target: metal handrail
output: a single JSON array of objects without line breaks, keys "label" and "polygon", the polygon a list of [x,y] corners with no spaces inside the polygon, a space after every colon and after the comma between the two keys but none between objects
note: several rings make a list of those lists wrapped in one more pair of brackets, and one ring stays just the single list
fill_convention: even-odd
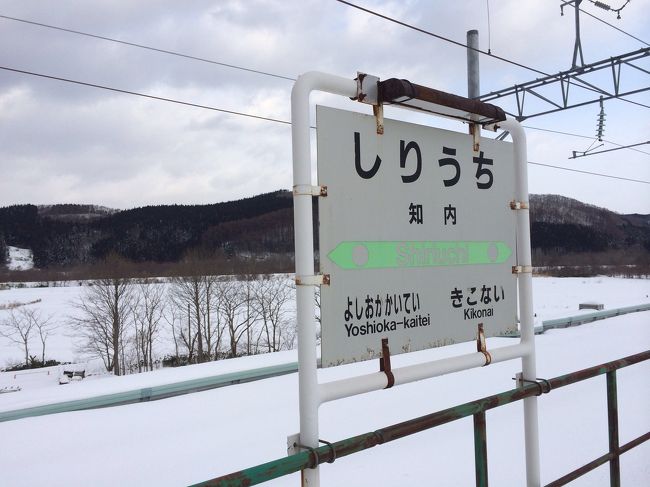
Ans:
[{"label": "metal handrail", "polygon": [[473,401],[417,418],[292,455],[196,484],[191,487],[239,487],[255,485],[328,462],[332,462],[339,458],[419,432],[439,426],[469,416],[474,416],[475,431],[476,473],[477,485],[487,485],[487,466],[485,442],[485,411],[521,400],[527,397],[547,393],[555,389],[604,374],[608,377],[607,383],[610,439],[610,449],[607,454],[551,483],[546,487],[556,487],[567,483],[601,465],[606,462],[610,462],[611,486],[620,485],[619,456],[630,449],[650,439],[650,431],[623,446],[618,446],[618,423],[615,374],[616,370],[650,359],[650,349],[646,351],[620,359],[550,379],[529,383],[511,390]]}]

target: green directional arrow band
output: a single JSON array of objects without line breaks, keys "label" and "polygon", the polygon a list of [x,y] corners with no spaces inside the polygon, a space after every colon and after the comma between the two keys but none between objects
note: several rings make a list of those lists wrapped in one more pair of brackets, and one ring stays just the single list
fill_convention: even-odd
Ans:
[{"label": "green directional arrow band", "polygon": [[354,242],[341,242],[328,255],[329,259],[341,268],[346,270],[363,269],[410,268],[448,266],[494,264],[502,264],[511,256],[512,250],[506,243],[497,241],[356,241]]}]

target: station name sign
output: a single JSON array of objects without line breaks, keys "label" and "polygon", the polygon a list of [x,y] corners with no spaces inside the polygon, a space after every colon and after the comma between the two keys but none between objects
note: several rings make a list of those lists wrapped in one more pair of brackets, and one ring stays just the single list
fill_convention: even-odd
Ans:
[{"label": "station name sign", "polygon": [[320,272],[330,276],[330,285],[321,287],[321,364],[325,367],[375,358],[381,355],[381,339],[387,337],[391,355],[471,340],[476,337],[478,323],[482,323],[487,337],[516,327],[516,277],[511,273],[515,260],[515,216],[509,205],[514,198],[514,160],[512,144],[481,138],[479,152],[473,152],[471,135],[384,119],[384,135],[377,135],[375,117],[318,106],[317,111],[318,183],[328,187],[327,196],[319,199]]}]

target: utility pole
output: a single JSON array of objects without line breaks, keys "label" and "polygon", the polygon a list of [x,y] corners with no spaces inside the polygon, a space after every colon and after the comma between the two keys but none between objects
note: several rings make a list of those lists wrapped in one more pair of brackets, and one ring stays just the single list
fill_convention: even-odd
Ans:
[{"label": "utility pole", "polygon": [[480,96],[479,56],[479,34],[478,30],[467,31],[467,65],[468,87],[468,98],[475,99]]},{"label": "utility pole", "polygon": [[[479,57],[479,34],[478,30],[467,31],[467,68],[468,90],[468,99],[478,99],[480,95]],[[473,151],[479,152],[480,126],[478,123],[471,123],[469,127],[469,132],[473,137]]]}]

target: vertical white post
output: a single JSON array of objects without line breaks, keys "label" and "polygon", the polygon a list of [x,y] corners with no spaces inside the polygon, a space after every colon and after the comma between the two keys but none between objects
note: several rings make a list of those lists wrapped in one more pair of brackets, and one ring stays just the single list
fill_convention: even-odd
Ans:
[{"label": "vertical white post", "polygon": [[[296,277],[314,275],[312,195],[299,188],[306,188],[312,185],[311,176],[310,119],[309,96],[312,91],[318,90],[350,97],[356,96],[356,81],[317,72],[309,72],[300,76],[294,84],[291,97],[294,203],[295,257]],[[315,321],[314,289],[312,285],[297,285],[296,293],[299,377],[300,444],[312,448],[318,447],[318,408],[320,404],[317,376],[316,328]],[[302,487],[319,487],[319,469],[305,469],[302,473]]]},{"label": "vertical white post", "polygon": [[[517,265],[522,266],[524,271],[518,276],[520,323],[521,343],[529,345],[528,351],[522,358],[522,366],[523,380],[536,381],[536,361],[532,293],[532,262],[530,242],[530,232],[529,211],[527,207],[517,210]],[[537,487],[541,486],[539,442],[537,396],[524,398],[524,416],[527,487]],[[501,128],[507,129],[513,137],[515,156],[515,180],[516,184],[515,195],[516,201],[528,203],[527,149],[525,132],[519,123],[514,119],[509,117],[506,121],[498,124]]]}]

